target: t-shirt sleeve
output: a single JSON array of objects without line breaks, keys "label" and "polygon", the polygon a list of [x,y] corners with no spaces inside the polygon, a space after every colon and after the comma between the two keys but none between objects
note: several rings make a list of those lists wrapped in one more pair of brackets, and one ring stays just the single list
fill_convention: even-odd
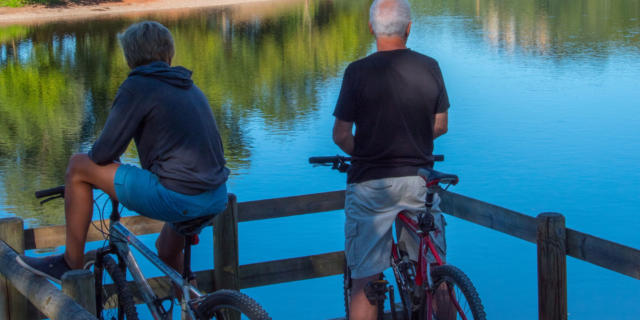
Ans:
[{"label": "t-shirt sleeve", "polygon": [[435,113],[441,113],[445,112],[449,109],[450,105],[450,104],[447,92],[439,65],[436,62],[435,68],[436,74],[439,79],[437,80],[439,81],[441,86],[438,101],[435,109]]},{"label": "t-shirt sleeve", "polygon": [[353,68],[351,64],[346,69],[344,73],[342,84],[339,96],[333,115],[340,120],[350,122],[354,122],[356,118],[357,111],[356,90],[354,81]]}]

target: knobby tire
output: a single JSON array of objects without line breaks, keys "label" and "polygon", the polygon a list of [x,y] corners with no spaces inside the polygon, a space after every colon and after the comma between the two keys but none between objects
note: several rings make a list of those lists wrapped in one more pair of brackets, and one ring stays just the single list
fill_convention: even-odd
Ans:
[{"label": "knobby tire", "polygon": [[481,300],[474,286],[469,278],[459,269],[451,265],[441,265],[433,268],[431,273],[433,281],[433,288],[431,288],[431,292],[435,292],[435,289],[439,287],[442,283],[446,283],[455,287],[459,288],[459,291],[464,297],[467,302],[470,314],[464,313],[468,318],[466,319],[481,320],[486,320],[486,315]]},{"label": "knobby tire", "polygon": [[[106,272],[111,278],[116,289],[115,298],[117,302],[115,313],[118,314],[118,310],[122,310],[126,320],[138,320],[138,317],[133,296],[127,286],[126,276],[123,274],[115,260],[109,255],[105,255],[103,258],[103,272]],[[109,301],[105,291],[103,291],[103,301],[96,301],[98,308],[102,308],[98,318],[104,320],[111,320],[117,318],[109,317],[109,315],[114,313],[110,305],[106,305]],[[97,251],[93,250],[86,253],[84,268],[87,269],[95,265]],[[103,282],[103,288],[96,288],[96,290],[103,290],[104,286]],[[114,297],[108,297],[112,299]]]},{"label": "knobby tire", "polygon": [[345,309],[345,320],[349,320],[350,309],[351,287],[352,286],[351,279],[351,273],[350,268],[349,268],[345,257],[344,263],[343,282],[344,305]]},{"label": "knobby tire", "polygon": [[228,311],[238,312],[245,316],[251,320],[270,320],[271,318],[267,313],[258,303],[248,296],[238,291],[222,289],[214,292],[206,297],[196,308],[196,314],[198,314],[200,319],[216,319],[221,320],[234,319],[233,315],[227,318]]}]

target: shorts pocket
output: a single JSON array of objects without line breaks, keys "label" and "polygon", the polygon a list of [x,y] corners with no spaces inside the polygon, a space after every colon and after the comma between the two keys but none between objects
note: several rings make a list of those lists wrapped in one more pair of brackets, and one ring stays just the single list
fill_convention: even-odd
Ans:
[{"label": "shorts pocket", "polygon": [[374,180],[371,180],[360,183],[360,186],[370,189],[375,190],[383,190],[388,189],[392,187],[392,183],[388,181],[385,179],[378,179]]},{"label": "shorts pocket", "polygon": [[356,242],[358,234],[358,224],[352,221],[345,223],[345,254],[348,266],[352,268],[354,266],[358,264],[358,258],[357,247]]}]

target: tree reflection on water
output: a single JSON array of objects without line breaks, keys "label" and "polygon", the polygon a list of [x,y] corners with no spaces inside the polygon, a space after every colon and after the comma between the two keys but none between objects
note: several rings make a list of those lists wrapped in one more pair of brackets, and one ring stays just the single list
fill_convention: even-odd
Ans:
[{"label": "tree reflection on water", "polygon": [[[0,171],[3,211],[34,220],[34,224],[55,224],[64,222],[61,203],[40,207],[32,195],[34,190],[62,184],[67,160],[72,153],[87,150],[102,128],[115,93],[128,72],[116,35],[136,20],[153,19],[164,23],[173,33],[177,52],[173,63],[194,70],[194,81],[208,97],[219,126],[229,167],[233,170],[249,166],[252,144],[247,135],[247,119],[258,116],[266,125],[267,130],[287,131],[317,109],[317,93],[321,80],[336,76],[344,64],[365,54],[371,40],[366,29],[351,27],[366,25],[367,18],[366,3],[361,1],[305,1],[289,5],[274,12],[247,15],[242,6],[183,14],[46,24],[41,26],[16,26],[0,29]],[[137,161],[135,147],[127,150],[126,159]]]},{"label": "tree reflection on water", "polygon": [[[239,6],[216,9],[170,12],[144,16],[46,24],[35,26],[0,27],[0,212],[36,219],[32,223],[55,224],[63,222],[61,203],[41,208],[31,194],[35,190],[61,184],[68,157],[74,152],[86,151],[99,133],[106,119],[112,99],[128,71],[115,35],[133,22],[145,19],[156,19],[169,27],[175,38],[177,52],[174,63],[193,70],[195,83],[207,94],[219,125],[231,171],[250,167],[251,151],[257,143],[249,138],[248,123],[259,121],[267,131],[285,133],[300,127],[316,112],[322,81],[335,77],[347,63],[366,54],[373,42],[366,27],[369,0],[307,1]],[[438,17],[455,17],[463,22],[465,36],[467,40],[487,44],[501,53],[549,56],[557,62],[585,57],[592,63],[601,63],[614,49],[640,49],[640,2],[633,0],[587,0],[565,1],[525,0],[429,0],[413,2],[414,25],[439,23]],[[134,147],[127,149],[126,159],[135,160],[137,155]]]}]

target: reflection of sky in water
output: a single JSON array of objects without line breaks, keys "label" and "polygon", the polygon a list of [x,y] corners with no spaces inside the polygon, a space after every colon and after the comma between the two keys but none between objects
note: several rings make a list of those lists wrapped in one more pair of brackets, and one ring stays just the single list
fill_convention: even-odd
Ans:
[{"label": "reflection of sky in water", "polygon": [[64,34],[61,36],[55,35],[52,42],[53,46],[53,51],[62,56],[59,58],[62,60],[68,60],[73,61],[75,60],[76,42],[76,38],[71,34]]},{"label": "reflection of sky in water", "polygon": [[[462,182],[454,191],[531,215],[546,211],[557,211],[566,215],[568,227],[637,247],[638,239],[635,226],[640,225],[639,207],[640,115],[636,110],[640,105],[638,22],[634,19],[616,35],[615,29],[596,24],[610,33],[595,34],[593,29],[557,30],[563,12],[523,14],[497,6],[488,9],[460,6],[434,0],[413,3],[416,12],[408,47],[436,58],[441,65],[452,103],[449,133],[436,141],[436,152],[446,154],[446,162],[438,165],[438,169],[458,173]],[[344,188],[344,176],[325,167],[313,168],[306,162],[309,156],[341,153],[331,140],[332,114],[342,77],[321,67],[302,79],[313,82],[309,95],[314,107],[291,110],[298,116],[283,119],[281,114],[251,105],[239,111],[232,108],[238,103],[227,96],[222,97],[219,123],[226,121],[242,130],[241,142],[247,146],[246,165],[240,165],[229,181],[229,188],[243,201],[335,190]],[[529,319],[535,317],[537,305],[535,246],[451,217],[448,221],[449,261],[461,267],[475,282],[491,319]],[[341,250],[343,245],[342,213],[329,213],[240,224],[241,264]],[[569,312],[575,319],[631,319],[640,312],[634,300],[640,290],[635,280],[568,258]],[[310,319],[332,318],[342,314],[341,277],[320,279],[247,290],[278,319],[296,319],[303,313]],[[100,105],[90,93],[84,96],[84,115],[81,150],[88,150]],[[54,42],[55,50],[71,60],[80,58],[74,55],[75,38],[65,35]],[[296,106],[299,96],[286,91],[285,83],[276,78],[274,86],[285,90],[273,101],[285,101],[280,107]],[[210,257],[205,254],[194,263],[196,270],[211,268]],[[249,23],[255,27],[246,37],[257,35],[263,19],[255,18]],[[362,42],[362,53],[373,50],[371,37]],[[124,161],[135,162],[135,154],[127,154]],[[340,61],[336,69],[343,70],[348,61]],[[205,231],[202,244],[212,243]],[[200,246],[197,250],[209,253],[210,247]],[[6,49],[0,50],[1,58],[6,61]],[[255,104],[263,103],[261,99],[249,100]],[[154,236],[144,236],[151,244]],[[234,117],[241,117],[237,122],[229,122]]]},{"label": "reflection of sky in water", "polygon": [[18,57],[20,63],[25,64],[31,61],[32,59],[32,51],[34,47],[33,42],[30,40],[25,40],[27,41],[22,41],[17,45],[19,54]]}]

